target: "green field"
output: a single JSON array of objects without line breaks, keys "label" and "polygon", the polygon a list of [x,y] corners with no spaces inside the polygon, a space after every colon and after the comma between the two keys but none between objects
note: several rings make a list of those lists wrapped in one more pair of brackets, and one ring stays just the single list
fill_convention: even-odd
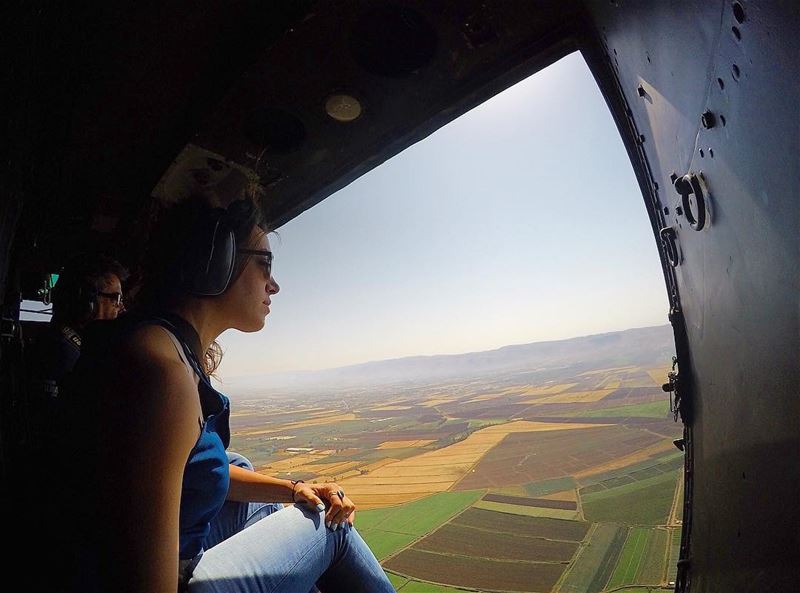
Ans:
[{"label": "green field", "polygon": [[563,580],[559,589],[563,593],[597,593],[603,590],[615,567],[624,543],[627,531],[624,526],[613,524],[597,524],[585,542],[579,550],[566,576]]},{"label": "green field", "polygon": [[611,417],[616,418],[637,417],[666,418],[669,413],[669,400],[665,400],[638,404],[633,404],[621,406],[577,411],[571,414],[561,414],[565,416],[576,417]]},{"label": "green field", "polygon": [[[583,488],[599,484],[602,486],[606,481],[628,475],[636,481],[649,477],[653,477],[683,467],[684,456],[682,452],[676,450],[671,452],[636,463],[625,467],[590,475],[580,478],[579,485]],[[603,488],[596,488],[593,490],[600,490]]]},{"label": "green field", "polygon": [[668,582],[672,582],[676,581],[677,575],[677,565],[680,553],[681,533],[681,528],[672,528],[669,542],[670,546],[670,553],[666,573]]},{"label": "green field", "polygon": [[669,531],[664,529],[654,529],[651,533],[642,564],[636,577],[637,584],[653,585],[660,584],[663,580],[665,565],[667,558],[667,548],[669,536]]},{"label": "green field", "polygon": [[627,585],[657,585],[661,583],[665,558],[667,538],[667,531],[663,529],[641,528],[634,527],[630,530],[615,570],[607,586],[608,590]]},{"label": "green field", "polygon": [[585,494],[581,493],[583,511],[587,521],[596,522],[615,522],[640,525],[662,525],[666,524],[674,496],[677,472],[669,473],[602,491]]},{"label": "green field", "polygon": [[367,542],[379,560],[383,559],[437,528],[481,498],[485,491],[442,492],[432,495],[423,499],[395,507],[358,511],[355,524],[362,536]]},{"label": "green field", "polygon": [[464,593],[467,591],[478,591],[473,589],[456,588],[444,586],[413,580],[408,580],[405,585],[397,589],[399,591],[403,593]]}]

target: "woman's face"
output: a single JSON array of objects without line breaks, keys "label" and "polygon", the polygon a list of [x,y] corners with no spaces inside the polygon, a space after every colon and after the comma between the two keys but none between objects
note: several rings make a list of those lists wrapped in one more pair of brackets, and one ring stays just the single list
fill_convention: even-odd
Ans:
[{"label": "woman's face", "polygon": [[[279,292],[280,288],[267,270],[267,257],[259,255],[250,255],[244,269],[234,283],[224,294],[226,312],[233,328],[246,332],[254,332],[264,328],[266,315],[270,312],[271,296]],[[251,233],[248,249],[271,251],[267,234],[256,226]]]}]

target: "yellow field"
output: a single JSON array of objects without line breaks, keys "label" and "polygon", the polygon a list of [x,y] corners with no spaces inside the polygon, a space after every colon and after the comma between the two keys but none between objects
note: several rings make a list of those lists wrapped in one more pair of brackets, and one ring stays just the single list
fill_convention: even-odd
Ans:
[{"label": "yellow field", "polygon": [[357,416],[353,413],[338,414],[313,418],[306,420],[274,426],[268,429],[264,429],[245,431],[241,431],[237,434],[248,436],[252,436],[271,433],[299,428],[329,424],[350,420],[355,420]]},{"label": "yellow field", "polygon": [[563,393],[543,398],[528,400],[522,403],[534,404],[545,403],[586,403],[599,401],[616,390],[614,389],[598,389],[600,390],[573,392]]},{"label": "yellow field", "polygon": [[408,440],[386,441],[380,444],[376,449],[391,449],[415,447],[422,447],[436,441],[432,439],[427,440],[423,439],[419,440]]},{"label": "yellow field", "polygon": [[610,374],[624,372],[631,372],[636,370],[640,367],[634,366],[625,366],[623,367],[617,367],[605,369],[600,369],[589,371],[582,373],[578,376],[588,376],[602,374]]},{"label": "yellow field", "polygon": [[561,393],[577,385],[577,383],[571,383],[567,384],[558,384],[546,387],[538,386],[529,386],[522,390],[516,389],[519,393],[519,395],[535,396],[552,395]]},{"label": "yellow field", "polygon": [[407,410],[412,408],[412,406],[400,405],[387,405],[378,407],[370,408],[374,411],[398,411]]},{"label": "yellow field", "polygon": [[264,473],[277,472],[282,472],[290,470],[294,470],[305,465],[320,461],[334,452],[330,450],[310,453],[298,453],[286,458],[271,462],[263,466],[259,467],[257,471]]},{"label": "yellow field", "polygon": [[647,374],[652,378],[656,385],[660,386],[668,382],[667,372],[671,371],[671,367],[660,368],[650,369],[646,370]]},{"label": "yellow field", "polygon": [[621,384],[621,379],[612,377],[608,377],[595,386],[599,389],[615,389],[619,388]]},{"label": "yellow field", "polygon": [[435,398],[419,404],[426,407],[432,407],[438,405],[455,401],[455,398],[449,397],[451,398]]},{"label": "yellow field", "polygon": [[571,489],[573,490],[568,490],[550,494],[548,495],[538,496],[537,498],[547,499],[547,500],[570,501],[577,502],[577,493],[575,489]]},{"label": "yellow field", "polygon": [[390,458],[385,458],[366,465],[360,467],[360,469],[370,472],[389,464],[398,461],[398,459]]},{"label": "yellow field", "polygon": [[333,475],[351,469],[358,467],[358,461],[344,461],[346,462],[330,463],[317,463],[307,464],[297,468],[296,471],[307,471],[316,473],[320,475]]},{"label": "yellow field", "polygon": [[602,425],[571,423],[550,423],[526,421],[517,421],[488,427],[475,432],[464,440],[439,450],[422,453],[413,457],[388,464],[369,473],[340,481],[341,485],[360,508],[365,509],[392,505],[410,501],[432,493],[448,490],[470,470],[489,450],[511,433],[595,428]]},{"label": "yellow field", "polygon": [[474,403],[484,401],[488,401],[503,397],[506,395],[504,392],[500,392],[496,393],[490,394],[485,394],[478,396],[466,401],[465,403]]}]

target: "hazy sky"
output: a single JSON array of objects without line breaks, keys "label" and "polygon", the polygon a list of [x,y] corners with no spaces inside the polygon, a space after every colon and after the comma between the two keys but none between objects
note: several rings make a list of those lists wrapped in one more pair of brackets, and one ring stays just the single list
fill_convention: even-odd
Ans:
[{"label": "hazy sky", "polygon": [[359,179],[279,229],[280,239],[271,238],[275,258],[274,275],[281,287],[272,304],[265,329],[253,335],[229,331],[220,337],[225,353],[220,378],[277,371],[326,368],[361,362],[421,354],[457,353],[491,349],[505,345],[563,338],[667,323],[668,304],[655,243],[634,174],[607,107],[581,56],[576,53],[496,96]]}]

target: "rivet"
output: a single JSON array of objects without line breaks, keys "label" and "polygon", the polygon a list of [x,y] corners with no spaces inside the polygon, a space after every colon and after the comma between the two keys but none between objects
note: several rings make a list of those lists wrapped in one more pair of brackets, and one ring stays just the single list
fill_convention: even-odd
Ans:
[{"label": "rivet", "polygon": [[741,41],[741,33],[737,26],[733,26],[731,30],[732,30],[733,35],[737,41]]},{"label": "rivet", "polygon": [[718,78],[717,80],[719,88],[722,90],[724,90],[724,88],[725,84],[723,79],[722,78]]},{"label": "rivet", "polygon": [[741,73],[739,68],[737,64],[733,64],[731,68],[731,73],[734,80],[738,81],[740,77]]},{"label": "rivet", "polygon": [[713,128],[716,122],[716,118],[712,112],[707,110],[701,116],[701,122],[704,128],[709,129]]}]

